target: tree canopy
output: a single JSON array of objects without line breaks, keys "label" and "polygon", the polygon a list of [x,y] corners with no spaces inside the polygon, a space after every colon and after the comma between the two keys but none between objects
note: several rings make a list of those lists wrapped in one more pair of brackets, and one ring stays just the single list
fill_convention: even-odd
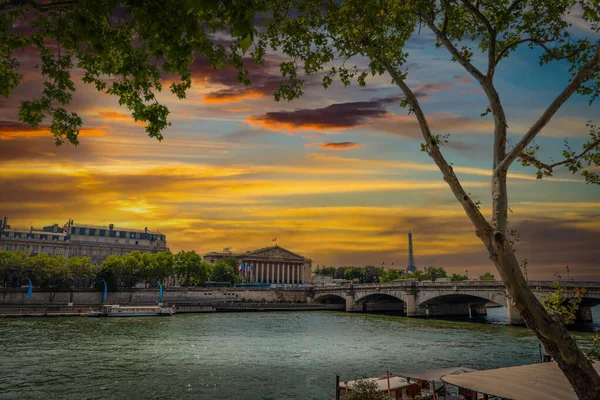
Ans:
[{"label": "tree canopy", "polygon": [[[600,4],[594,0],[441,0],[420,0],[407,2],[392,0],[369,2],[358,0],[317,0],[295,1],[282,0],[271,2],[271,15],[259,37],[254,55],[260,59],[271,49],[279,50],[292,59],[281,66],[284,83],[278,93],[280,97],[292,99],[302,95],[301,71],[307,74],[321,74],[326,88],[336,79],[347,86],[354,82],[364,87],[369,77],[387,74],[402,93],[401,105],[416,119],[424,141],[421,148],[435,163],[453,194],[468,216],[507,288],[507,292],[516,309],[556,361],[581,399],[600,398],[600,377],[557,318],[549,314],[527,285],[510,239],[509,221],[508,170],[518,159],[524,166],[535,166],[537,179],[552,175],[556,167],[564,166],[573,173],[580,172],[587,183],[600,183],[600,139],[597,127],[589,121],[589,139],[580,150],[572,150],[568,143],[557,162],[541,161],[535,140],[565,103],[575,94],[586,96],[591,106],[600,93]],[[485,118],[489,113],[493,119],[493,142],[491,148],[491,219],[483,215],[479,201],[474,201],[443,154],[442,147],[450,141],[446,133],[434,131],[414,85],[409,79],[410,72],[408,40],[422,29],[428,29],[435,37],[433,45],[446,49],[449,62],[458,63],[480,86],[490,104],[480,112]],[[515,52],[518,47],[539,53],[540,65],[558,62],[570,71],[571,78],[541,112],[532,110],[534,121],[517,142],[511,142],[508,136],[511,123],[505,111],[504,105],[514,99],[501,97],[496,87],[495,74]],[[584,32],[574,30],[569,16],[576,10],[581,11]]]},{"label": "tree canopy", "polygon": [[[22,102],[18,119],[35,127],[49,119],[49,127],[58,145],[64,142],[78,144],[78,136],[82,121],[81,117],[70,109],[76,85],[72,75],[81,72],[83,83],[92,85],[100,92],[117,97],[120,104],[129,110],[133,119],[145,123],[148,136],[163,140],[163,130],[168,126],[168,108],[157,100],[156,94],[167,84],[171,93],[182,100],[191,86],[192,64],[197,56],[206,57],[210,67],[221,68],[229,64],[237,69],[240,82],[248,83],[247,73],[243,69],[242,55],[252,43],[254,32],[254,16],[258,2],[251,0],[142,0],[44,1],[0,0],[0,67],[0,95],[7,97],[24,79],[17,54],[27,52],[39,58],[39,69],[44,79],[44,89],[38,98]],[[224,31],[232,40],[218,40],[216,34]]]}]

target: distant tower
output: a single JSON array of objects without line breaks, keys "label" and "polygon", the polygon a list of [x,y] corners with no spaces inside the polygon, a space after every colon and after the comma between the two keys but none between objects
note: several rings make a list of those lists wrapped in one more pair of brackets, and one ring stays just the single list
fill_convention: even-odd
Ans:
[{"label": "distant tower", "polygon": [[412,240],[412,234],[410,230],[409,231],[408,235],[409,243],[408,266],[406,267],[407,272],[411,273],[417,270],[414,261],[413,247]]}]

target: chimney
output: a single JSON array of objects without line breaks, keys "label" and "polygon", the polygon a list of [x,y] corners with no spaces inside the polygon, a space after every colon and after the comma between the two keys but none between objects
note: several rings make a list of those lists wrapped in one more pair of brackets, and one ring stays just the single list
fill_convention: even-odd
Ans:
[{"label": "chimney", "polygon": [[33,226],[30,226],[30,233],[34,232],[33,231]]},{"label": "chimney", "polygon": [[148,233],[148,229],[146,226],[144,230],[145,230],[145,233]]},{"label": "chimney", "polygon": [[110,224],[109,227],[110,230],[113,230],[114,226],[114,224]]},{"label": "chimney", "polygon": [[5,218],[4,216],[3,221],[2,227],[5,229],[7,229],[8,228],[7,223],[8,218],[6,216]]}]

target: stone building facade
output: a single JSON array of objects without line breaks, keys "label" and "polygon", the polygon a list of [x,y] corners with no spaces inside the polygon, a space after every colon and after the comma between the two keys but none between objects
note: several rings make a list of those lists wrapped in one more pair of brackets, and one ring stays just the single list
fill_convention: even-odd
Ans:
[{"label": "stone building facade", "polygon": [[245,282],[256,283],[289,284],[303,284],[311,282],[312,266],[312,260],[306,258],[276,245],[277,246],[268,247],[243,253],[235,253],[228,251],[206,253],[203,257],[203,261],[214,264],[222,258],[230,256],[235,258],[242,264],[246,264],[252,266],[252,271],[240,271],[243,277]]},{"label": "stone building facade", "polygon": [[104,259],[110,255],[124,255],[133,251],[150,252],[167,251],[166,236],[159,232],[151,232],[146,228],[142,230],[116,227],[112,224],[108,226],[100,226],[76,224],[71,220],[62,227],[56,224],[38,229],[32,227],[28,230],[14,229],[8,224],[7,218],[0,220],[0,250],[27,252],[30,256],[44,252],[52,256],[57,255],[62,255],[66,257],[77,256],[87,256],[96,264],[101,264]]}]

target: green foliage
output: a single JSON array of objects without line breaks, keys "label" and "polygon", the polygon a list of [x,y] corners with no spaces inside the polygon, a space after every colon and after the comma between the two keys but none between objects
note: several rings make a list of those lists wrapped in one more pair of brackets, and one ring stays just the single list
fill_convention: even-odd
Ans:
[{"label": "green foliage", "polygon": [[215,264],[212,269],[210,277],[210,281],[221,282],[228,282],[232,284],[240,283],[242,279],[236,272],[234,268],[229,264],[223,260],[218,260]]},{"label": "green foliage", "polygon": [[200,286],[204,285],[208,278],[212,267],[209,264],[202,262],[202,258],[194,251],[184,252],[186,251],[182,251],[174,256],[174,262],[173,269],[181,284],[185,286],[193,285]]},{"label": "green foliage", "polygon": [[350,267],[345,269],[344,274],[344,279],[351,280],[356,280],[360,282],[364,281],[365,276],[366,277],[366,270],[360,267]]},{"label": "green foliage", "polygon": [[383,400],[387,399],[387,394],[381,391],[379,391],[378,386],[374,381],[366,379],[362,379],[356,381],[349,389],[347,400]]},{"label": "green foliage", "polygon": [[33,273],[34,279],[40,288],[49,289],[64,290],[70,287],[73,279],[73,275],[68,267],[68,262],[66,257],[59,255],[52,257],[45,253],[40,253],[27,259],[26,261],[29,266],[29,268]]},{"label": "green foliage", "polygon": [[550,287],[554,290],[551,294],[543,303],[544,307],[551,312],[558,316],[563,325],[569,325],[574,323],[576,319],[576,313],[581,303],[581,297],[578,290],[571,296],[566,295],[566,289],[560,285],[560,282],[556,281]]},{"label": "green foliage", "polygon": [[464,281],[468,280],[468,276],[454,273],[454,274],[451,275],[450,278],[451,281]]},{"label": "green foliage", "polygon": [[8,275],[12,273],[18,276],[22,275],[26,267],[27,254],[23,252],[14,252],[10,251],[0,250],[0,277],[2,284],[7,283]]},{"label": "green foliage", "polygon": [[336,268],[334,267],[319,267],[319,265],[315,271],[314,271],[316,275],[334,277],[336,273]]},{"label": "green foliage", "polygon": [[382,283],[390,283],[395,280],[404,279],[404,276],[400,274],[399,270],[395,269],[388,269],[383,271],[379,278],[379,282]]},{"label": "green foliage", "polygon": [[[34,126],[40,125],[46,118],[50,119],[50,129],[58,146],[65,141],[76,145],[82,121],[78,114],[68,110],[76,90],[71,73],[77,69],[83,73],[83,82],[92,85],[99,91],[117,97],[119,104],[127,107],[135,121],[144,122],[149,136],[162,140],[162,132],[168,125],[168,108],[157,100],[156,93],[161,91],[165,81],[172,81],[170,91],[179,98],[184,98],[191,85],[191,66],[196,56],[204,56],[213,68],[223,68],[229,64],[238,70],[240,82],[248,83],[241,55],[246,52],[254,39],[253,19],[259,2],[252,0],[165,0],[102,0],[71,2],[62,5],[38,0],[33,0],[16,7],[11,4],[0,3],[0,66],[0,95],[7,97],[25,79],[19,70],[19,62],[13,53],[25,49],[32,49],[39,54],[40,71],[44,80],[44,90],[37,99],[22,101],[19,116],[20,120]],[[221,44],[212,36],[218,31],[229,32],[234,41],[229,45]]]},{"label": "green foliage", "polygon": [[480,276],[480,280],[495,280],[495,276],[492,274],[488,272],[485,272],[484,274]]},{"label": "green foliage", "polygon": [[[600,2],[593,0],[561,0],[533,1],[487,0],[458,2],[427,0],[410,1],[382,0],[375,3],[361,0],[306,0],[302,1],[270,0],[264,2],[272,9],[258,38],[254,55],[260,61],[271,47],[292,59],[281,64],[283,81],[274,98],[293,100],[303,95],[301,74],[323,74],[323,87],[328,88],[336,80],[346,86],[355,81],[360,87],[366,85],[368,78],[388,73],[397,85],[404,85],[409,72],[407,63],[410,47],[406,46],[407,40],[420,33],[423,26],[428,27],[436,37],[435,47],[445,46],[451,54],[450,60],[458,63],[479,82],[486,91],[492,87],[496,69],[520,47],[526,47],[540,54],[539,63],[561,62],[574,77],[579,71],[586,69],[600,46],[598,35],[600,28]],[[590,183],[600,183],[599,175],[594,167],[600,165],[600,142],[597,128],[590,123],[590,140],[584,144],[582,152],[576,152],[567,147],[563,153],[564,160],[548,165],[534,159],[538,148],[534,146],[521,150],[523,164],[538,167],[537,178],[553,175],[553,167],[564,166],[574,173],[578,172]],[[576,92],[589,98],[591,104],[600,94],[600,67],[592,64],[575,88]],[[439,133],[432,133],[421,146],[421,150],[430,154],[432,149],[446,143],[447,137]],[[584,12],[580,22],[588,28],[587,33],[572,28],[572,14],[580,10]],[[487,71],[479,71],[472,63],[482,58],[487,60]],[[413,99],[404,98],[398,102],[412,113],[414,109]],[[498,118],[498,107],[489,106],[481,117],[491,112]]]}]

